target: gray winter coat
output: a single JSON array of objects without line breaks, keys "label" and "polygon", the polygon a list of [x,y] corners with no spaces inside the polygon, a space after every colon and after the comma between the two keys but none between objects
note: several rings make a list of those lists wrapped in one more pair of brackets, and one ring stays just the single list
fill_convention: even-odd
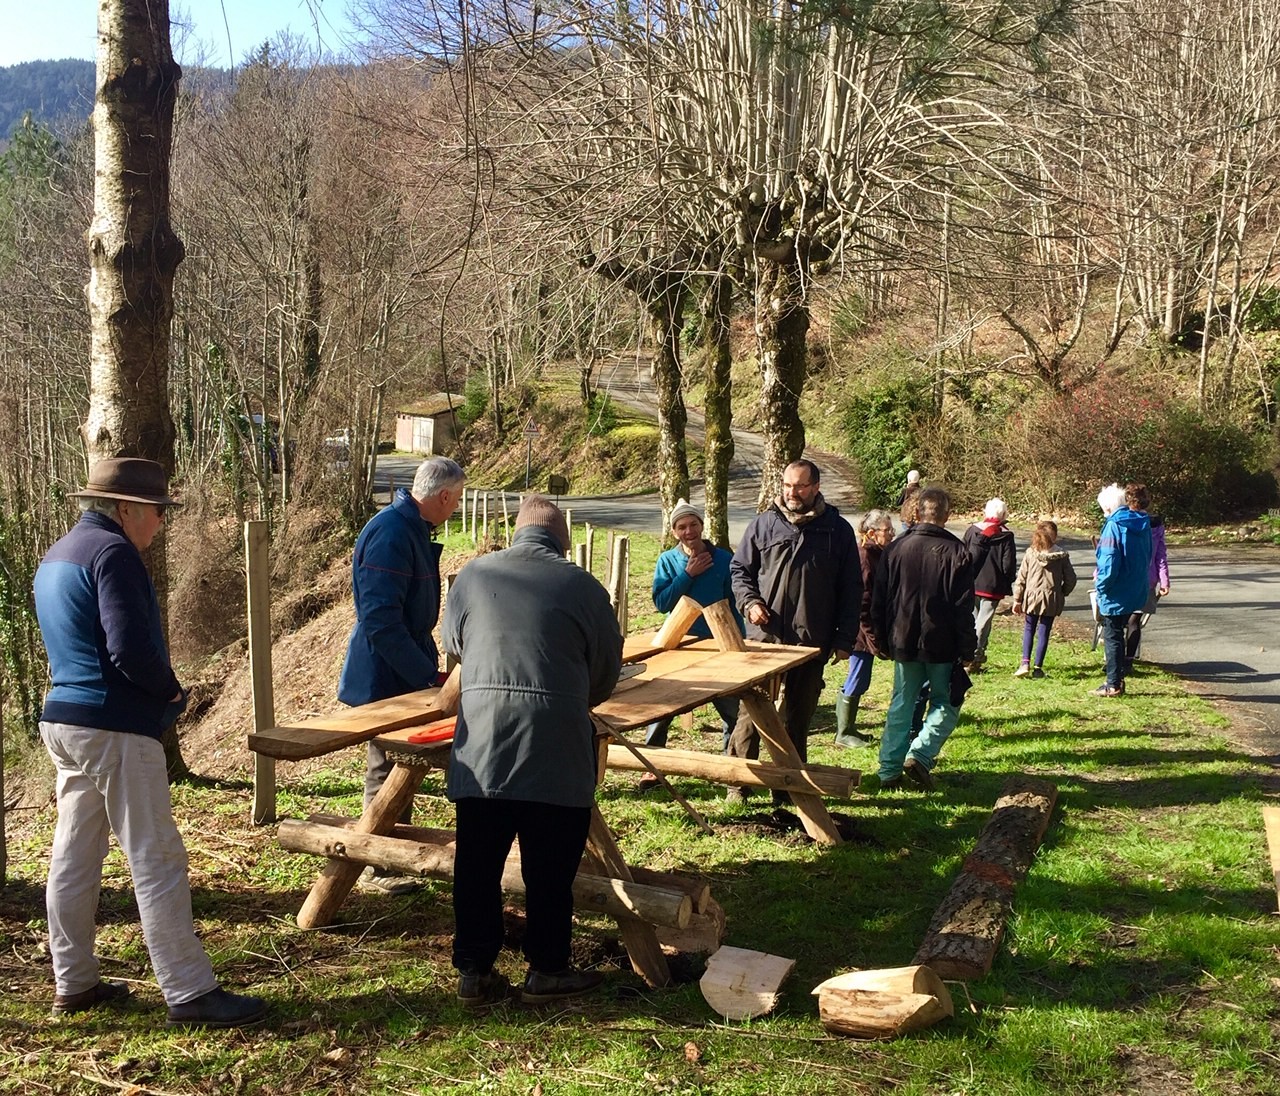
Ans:
[{"label": "gray winter coat", "polygon": [[1044,551],[1029,546],[1023,558],[1013,588],[1014,603],[1021,603],[1024,612],[1041,616],[1056,617],[1062,613],[1065,600],[1077,585],[1077,577],[1067,551],[1056,548]]},{"label": "gray winter coat", "polygon": [[499,798],[587,808],[594,803],[597,766],[590,709],[610,696],[621,668],[622,638],[605,590],[589,573],[565,560],[553,536],[543,528],[528,526],[517,531],[509,549],[474,559],[462,569],[447,599],[442,628],[442,647],[461,660],[461,693],[455,737],[447,777],[448,798]]}]

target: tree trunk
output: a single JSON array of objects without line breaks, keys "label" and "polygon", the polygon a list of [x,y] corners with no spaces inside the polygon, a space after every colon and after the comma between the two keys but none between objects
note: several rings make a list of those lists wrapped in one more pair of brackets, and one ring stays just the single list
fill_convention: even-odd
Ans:
[{"label": "tree trunk", "polygon": [[727,275],[719,274],[711,277],[700,301],[700,309],[704,323],[704,346],[706,362],[705,387],[705,516],[707,539],[724,548],[729,548],[728,515],[728,480],[734,449],[731,427],[732,416],[731,353],[729,318],[732,296],[732,281]]},{"label": "tree trunk", "polygon": [[680,338],[683,325],[683,308],[688,295],[683,277],[659,275],[654,282],[655,292],[645,301],[655,343],[655,355],[653,373],[658,395],[659,445],[659,483],[663,512],[664,545],[670,545],[669,517],[679,499],[689,497],[689,478],[686,442],[687,415],[681,384]]},{"label": "tree trunk", "polygon": [[799,404],[807,369],[806,336],[810,321],[797,262],[793,257],[781,262],[760,257],[756,307],[756,332],[761,385],[760,403],[765,437],[765,455],[758,509],[763,510],[778,495],[783,471],[788,464],[802,455],[805,442],[805,430],[799,414]]},{"label": "tree trunk", "polygon": [[[169,170],[174,108],[182,69],[173,60],[169,37],[169,0],[103,0],[99,7],[97,76],[93,124],[95,139],[94,213],[87,235],[90,263],[88,294],[91,327],[90,402],[84,433],[90,461],[127,454],[155,460],[171,475],[174,467],[174,428],[168,405],[168,366],[174,276],[185,249],[169,224]],[[167,577],[164,536],[158,536],[145,558],[161,602],[162,619],[166,619]],[[187,772],[173,728],[163,739],[171,778]]]}]

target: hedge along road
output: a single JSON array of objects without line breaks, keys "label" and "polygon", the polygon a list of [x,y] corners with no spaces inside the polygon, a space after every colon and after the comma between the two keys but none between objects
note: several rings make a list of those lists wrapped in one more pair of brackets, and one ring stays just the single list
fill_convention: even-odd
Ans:
[{"label": "hedge along road", "polygon": [[[1183,677],[1193,690],[1208,698],[1229,702],[1229,714],[1251,751],[1280,766],[1280,588],[1280,548],[1240,544],[1229,548],[1169,548],[1171,593],[1145,629],[1141,657]],[[656,491],[639,495],[590,497],[567,494],[560,501],[576,522],[588,522],[597,527],[661,534],[661,506]],[[736,544],[755,512],[764,452],[762,436],[734,427],[735,455],[730,475],[729,506],[730,540]],[[646,362],[624,361],[606,370],[599,384],[618,401],[652,417],[655,405]],[[846,459],[808,448],[805,454],[822,468],[823,495],[856,522],[858,491]],[[1088,539],[1065,537],[1062,545],[1069,550],[1080,580],[1062,618],[1088,628],[1093,551]],[[380,457],[374,484],[385,502],[388,482],[407,487],[420,458]],[[688,436],[692,444],[703,443],[703,417],[690,409]],[[1020,554],[1029,542],[1031,527],[1015,527]],[[691,490],[693,504],[702,509],[704,498],[700,483]],[[966,524],[953,522],[948,528],[961,537]],[[1102,676],[1099,646],[1099,682]]]}]

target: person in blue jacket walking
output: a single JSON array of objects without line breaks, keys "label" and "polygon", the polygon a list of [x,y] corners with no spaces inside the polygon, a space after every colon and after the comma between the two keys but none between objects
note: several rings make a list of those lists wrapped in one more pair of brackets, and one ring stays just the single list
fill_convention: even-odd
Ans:
[{"label": "person in blue jacket walking", "polygon": [[1152,551],[1152,538],[1149,518],[1140,507],[1147,494],[1145,485],[1130,482],[1123,490],[1116,483],[1103,488],[1097,500],[1105,518],[1096,546],[1095,592],[1102,625],[1106,672],[1106,682],[1093,691],[1096,696],[1114,698],[1124,695],[1126,625],[1130,615],[1143,607],[1148,595],[1148,576]]},{"label": "person in blue jacket walking", "polygon": [[[740,632],[746,634],[743,618],[733,599],[730,569],[732,554],[727,550],[716,546],[703,538],[704,523],[697,509],[684,499],[679,499],[671,514],[671,526],[679,544],[660,555],[655,567],[652,594],[656,609],[669,614],[684,595],[705,606],[727,599]],[[735,696],[715,698],[712,702],[722,721],[723,749],[727,749],[729,738],[739,714],[739,699]],[[645,746],[659,748],[666,747],[672,717],[666,717],[648,726]],[[709,639],[711,632],[705,618],[700,616],[689,629],[690,635]],[[641,779],[638,789],[647,791],[661,782],[650,772]]]},{"label": "person in blue jacket walking", "polygon": [[[354,545],[352,579],[356,616],[340,677],[337,699],[353,707],[438,685],[439,655],[432,633],[439,619],[441,583],[439,565],[442,545],[432,540],[433,529],[452,513],[461,498],[465,477],[462,467],[449,458],[437,456],[423,461],[416,471],[411,489],[397,489],[394,499],[365,525]],[[369,742],[363,800],[366,807],[380,789],[393,765],[383,750]],[[410,890],[418,881],[367,868],[359,881],[362,890],[396,894]]]}]

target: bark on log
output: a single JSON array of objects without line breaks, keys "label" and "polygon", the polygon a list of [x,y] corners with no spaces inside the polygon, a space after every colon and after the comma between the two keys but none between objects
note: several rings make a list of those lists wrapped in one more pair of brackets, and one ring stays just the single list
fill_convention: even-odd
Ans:
[{"label": "bark on log", "polygon": [[954,1006],[949,993],[937,974],[926,966],[917,965],[900,968],[848,972],[824,981],[812,991],[819,999],[820,1018],[824,1028],[835,1033],[867,1038],[886,1039],[929,1026],[954,1014]]},{"label": "bark on log", "polygon": [[764,762],[701,752],[666,748],[658,749],[637,748],[633,751],[621,746],[610,745],[608,756],[608,768],[629,771],[648,771],[639,755],[665,774],[694,777],[732,786],[755,786],[788,791],[800,790],[843,799],[848,798],[860,777],[859,771],[828,766],[807,765],[802,768],[788,768]]},{"label": "bark on log", "polygon": [[936,911],[925,938],[912,962],[929,965],[943,979],[976,979],[989,973],[1012,907],[1013,889],[1025,876],[1051,818],[1056,799],[1056,787],[1047,781],[1013,777],[1006,782],[989,820],[947,896]]},{"label": "bark on log", "polygon": [[[333,861],[382,866],[400,874],[452,879],[454,874],[453,834],[448,831],[449,843],[413,841],[393,836],[362,833],[347,827],[334,827],[296,820],[281,821],[277,837],[282,848],[328,857]],[[624,917],[673,928],[687,928],[692,914],[692,901],[687,893],[599,875],[579,873],[573,885],[575,907],[619,918]],[[501,879],[504,890],[522,895],[525,890],[519,857],[509,857]]]},{"label": "bark on log", "polygon": [[714,899],[709,899],[703,910],[695,912],[690,919],[689,925],[683,929],[675,929],[660,927],[656,930],[657,939],[664,949],[679,953],[692,954],[710,954],[719,950],[726,936],[727,920],[724,910]]},{"label": "bark on log", "polygon": [[720,1015],[730,1019],[745,1019],[766,1014],[776,1006],[779,988],[795,967],[795,960],[746,949],[723,946],[709,958],[706,971],[700,981],[700,988],[707,1003]]}]

